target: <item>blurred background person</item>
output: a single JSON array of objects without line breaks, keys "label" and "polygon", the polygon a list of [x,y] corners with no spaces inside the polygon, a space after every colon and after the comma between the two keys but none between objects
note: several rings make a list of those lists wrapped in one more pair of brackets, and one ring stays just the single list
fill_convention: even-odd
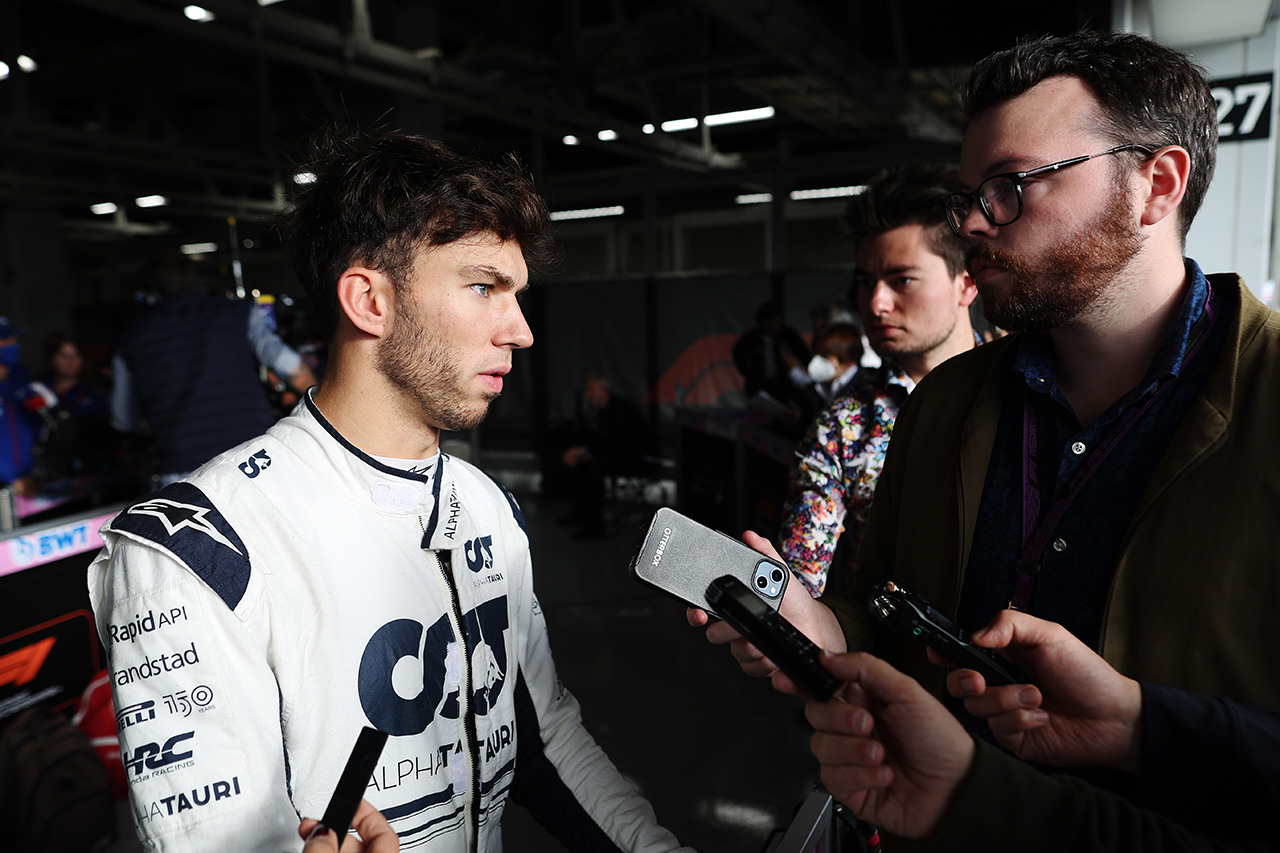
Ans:
[{"label": "blurred background person", "polygon": [[39,383],[31,383],[27,369],[21,363],[21,350],[19,338],[27,333],[26,329],[15,326],[6,317],[0,317],[0,423],[0,483],[26,496],[34,495],[38,488],[33,472],[35,443],[44,422],[41,413],[47,411],[55,402],[52,392]]},{"label": "blurred background person", "polygon": [[105,413],[108,409],[108,398],[98,385],[85,371],[85,360],[77,342],[66,333],[55,332],[47,336],[44,345],[45,361],[41,381],[52,390],[57,399],[54,411],[69,417]]},{"label": "blurred background person", "polygon": [[160,301],[123,334],[112,360],[111,426],[124,433],[148,426],[154,446],[156,475],[160,486],[176,481],[218,454],[264,431],[275,421],[258,371],[261,364],[301,392],[315,383],[315,377],[300,355],[275,334],[254,302],[211,295],[200,287],[190,263],[179,257],[164,259],[159,266]]},{"label": "blurred background person", "polygon": [[574,502],[572,511],[559,521],[575,526],[574,539],[598,538],[606,534],[604,514],[605,477],[641,474],[650,445],[647,421],[638,405],[614,393],[607,377],[592,374],[584,383],[581,410],[572,443],[562,453],[561,460],[567,471],[567,483]]},{"label": "blurred background person", "polygon": [[53,332],[44,340],[44,365],[40,381],[53,392],[56,402],[48,410],[38,447],[39,467],[47,480],[52,481],[83,474],[101,473],[115,467],[116,440],[108,422],[109,399],[97,378],[85,368],[85,359],[77,342],[64,332]]}]

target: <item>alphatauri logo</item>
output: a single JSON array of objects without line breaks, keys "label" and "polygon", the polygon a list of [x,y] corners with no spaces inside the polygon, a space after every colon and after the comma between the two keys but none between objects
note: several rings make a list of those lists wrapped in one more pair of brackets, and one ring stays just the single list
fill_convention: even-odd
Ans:
[{"label": "alphatauri logo", "polygon": [[243,462],[238,466],[240,471],[247,477],[251,479],[256,477],[260,474],[262,470],[270,466],[271,460],[265,449],[256,452],[250,458]]}]

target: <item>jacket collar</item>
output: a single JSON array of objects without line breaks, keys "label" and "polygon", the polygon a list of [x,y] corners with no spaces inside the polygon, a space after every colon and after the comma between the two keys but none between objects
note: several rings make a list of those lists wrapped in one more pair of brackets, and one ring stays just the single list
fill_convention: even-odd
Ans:
[{"label": "jacket collar", "polygon": [[468,540],[473,527],[470,514],[459,491],[457,479],[459,462],[442,451],[434,468],[429,474],[412,473],[383,464],[351,443],[324,417],[308,392],[289,416],[273,426],[270,432],[283,442],[335,490],[384,514],[418,517],[424,533],[423,546],[435,549],[453,549]]}]

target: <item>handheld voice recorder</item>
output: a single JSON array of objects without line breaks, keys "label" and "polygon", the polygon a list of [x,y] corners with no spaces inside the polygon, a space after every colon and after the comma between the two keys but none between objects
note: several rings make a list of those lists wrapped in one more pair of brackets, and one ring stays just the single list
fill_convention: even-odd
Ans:
[{"label": "handheld voice recorder", "polygon": [[706,596],[720,616],[782,669],[802,691],[818,700],[827,700],[843,682],[820,664],[818,648],[783,617],[771,608],[736,577],[725,575],[712,581],[706,592]]},{"label": "handheld voice recorder", "polygon": [[959,668],[973,669],[981,673],[989,686],[1033,683],[1007,659],[990,650],[975,645],[967,639],[962,629],[931,606],[927,600],[898,578],[890,577],[877,582],[869,595],[868,606],[872,615],[896,633],[917,638],[932,647]]}]

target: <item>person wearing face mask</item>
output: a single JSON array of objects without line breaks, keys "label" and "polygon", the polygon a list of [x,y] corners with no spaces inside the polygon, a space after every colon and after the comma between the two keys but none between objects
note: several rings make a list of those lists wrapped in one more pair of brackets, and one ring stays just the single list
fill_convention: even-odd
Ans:
[{"label": "person wearing face mask", "polygon": [[0,483],[24,496],[34,495],[38,485],[32,473],[34,462],[33,448],[42,424],[40,413],[45,412],[56,403],[56,398],[47,387],[30,381],[28,372],[22,364],[19,337],[26,334],[26,329],[15,326],[6,317],[0,317]]},{"label": "person wearing face mask", "polygon": [[871,344],[883,361],[879,368],[858,370],[860,336],[852,325],[834,324],[814,344],[821,357],[811,361],[812,376],[833,382],[834,395],[798,446],[783,514],[780,552],[807,590],[815,597],[824,591],[833,565],[849,573],[899,408],[918,381],[944,360],[977,345],[968,310],[977,293],[963,266],[964,245],[948,231],[941,201],[959,185],[956,169],[938,164],[918,164],[879,173],[847,209],[845,222],[857,242],[855,280],[858,307]]},{"label": "person wearing face mask", "polygon": [[857,327],[849,323],[837,323],[825,327],[814,340],[814,354],[807,367],[807,373],[813,384],[814,391],[825,405],[830,404],[853,380],[859,368],[862,351],[861,337]]}]

